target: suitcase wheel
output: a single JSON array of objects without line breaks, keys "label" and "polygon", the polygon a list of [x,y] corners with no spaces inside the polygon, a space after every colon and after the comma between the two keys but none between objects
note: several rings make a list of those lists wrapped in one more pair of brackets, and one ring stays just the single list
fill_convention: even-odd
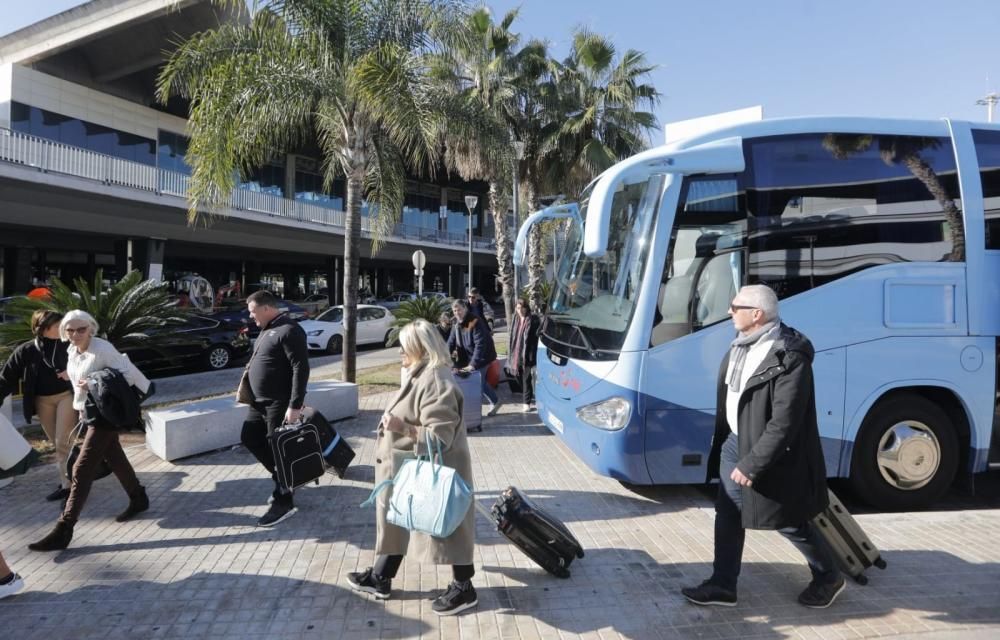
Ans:
[{"label": "suitcase wheel", "polygon": [[576,552],[576,557],[581,559],[583,558],[585,554],[582,548]]},{"label": "suitcase wheel", "polygon": [[854,575],[854,579],[858,584],[863,585],[867,585],[868,583],[868,577],[863,574],[859,574],[855,576]]},{"label": "suitcase wheel", "polygon": [[553,567],[551,573],[555,576],[562,579],[568,579],[570,576],[570,572],[567,568],[563,567]]},{"label": "suitcase wheel", "polygon": [[880,557],[875,560],[873,564],[878,568],[882,570],[886,569],[887,565],[886,561]]}]

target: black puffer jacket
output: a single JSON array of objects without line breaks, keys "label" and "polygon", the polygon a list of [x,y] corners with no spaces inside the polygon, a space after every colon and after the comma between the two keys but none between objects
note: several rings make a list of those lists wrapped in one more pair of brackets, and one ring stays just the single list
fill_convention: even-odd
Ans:
[{"label": "black puffer jacket", "polygon": [[[23,380],[23,413],[26,423],[30,423],[36,412],[35,401],[38,374],[41,367],[51,367],[56,373],[66,371],[68,343],[59,341],[36,338],[17,347],[0,370],[0,402],[18,391],[18,386]],[[70,383],[65,380],[65,391],[72,391]]]},{"label": "black puffer jacket", "polygon": [[[750,378],[739,399],[738,436],[740,459],[736,467],[752,480],[752,487],[743,487],[742,525],[750,529],[776,529],[802,524],[823,510],[828,504],[825,466],[818,429],[812,366],[814,350],[808,338],[783,323],[771,350]],[[709,478],[718,477],[721,446],[730,433],[726,412],[726,374],[729,358],[728,353],[722,363],[719,374],[715,431],[708,467]]]}]

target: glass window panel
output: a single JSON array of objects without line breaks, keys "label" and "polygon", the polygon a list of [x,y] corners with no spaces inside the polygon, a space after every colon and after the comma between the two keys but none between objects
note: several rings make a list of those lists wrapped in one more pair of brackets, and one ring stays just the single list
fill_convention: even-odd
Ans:
[{"label": "glass window panel", "polygon": [[11,102],[11,113],[12,129],[21,133],[30,134],[31,124],[31,107],[17,102]]},{"label": "glass window panel", "polygon": [[1000,131],[973,130],[973,138],[976,148],[983,194],[986,231],[986,240],[985,244],[987,249],[1000,249]]}]

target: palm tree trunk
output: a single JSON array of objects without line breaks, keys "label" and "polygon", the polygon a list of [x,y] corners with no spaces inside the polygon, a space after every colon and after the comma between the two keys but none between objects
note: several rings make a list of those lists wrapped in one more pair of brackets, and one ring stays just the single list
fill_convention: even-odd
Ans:
[{"label": "palm tree trunk", "polygon": [[491,181],[489,185],[489,205],[493,216],[498,266],[498,278],[501,284],[505,315],[507,327],[511,327],[514,310],[514,300],[516,293],[513,288],[513,265],[511,251],[511,234],[506,213],[506,203],[503,196],[503,192],[495,181]]},{"label": "palm tree trunk", "polygon": [[935,171],[917,154],[908,154],[903,157],[902,161],[910,172],[926,187],[943,209],[951,237],[952,248],[951,257],[953,261],[961,261],[965,259],[964,224],[961,212],[947,193]]},{"label": "palm tree trunk", "polygon": [[[529,304],[534,312],[539,313],[543,311],[544,300],[543,291],[544,273],[547,256],[543,239],[543,232],[539,225],[534,225],[531,229],[529,235],[528,292]],[[529,175],[526,190],[526,200],[527,212],[534,213],[538,208],[536,188]]]},{"label": "palm tree trunk", "polygon": [[342,377],[345,382],[356,382],[356,346],[359,260],[358,253],[361,241],[361,205],[363,168],[353,168],[347,179],[347,201],[345,223],[344,268],[344,305],[343,316],[344,338],[342,348]]}]

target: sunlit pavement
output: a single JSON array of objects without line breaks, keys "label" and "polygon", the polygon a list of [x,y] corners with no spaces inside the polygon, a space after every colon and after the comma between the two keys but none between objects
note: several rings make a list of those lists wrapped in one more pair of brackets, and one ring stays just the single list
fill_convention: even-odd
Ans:
[{"label": "sunlit pavement", "polygon": [[520,405],[507,404],[498,416],[484,419],[484,432],[471,436],[477,494],[484,506],[508,484],[515,484],[568,524],[586,548],[586,557],[573,563],[571,579],[561,580],[545,574],[480,518],[477,529],[477,608],[448,619],[433,614],[429,597],[448,582],[451,570],[405,561],[388,602],[350,591],[345,574],[370,565],[375,532],[373,511],[358,507],[373,486],[373,429],[388,396],[363,397],[361,416],[337,425],[359,454],[344,481],[331,476],[295,494],[299,513],[271,530],[254,527],[270,491],[269,479],[246,451],[238,448],[167,464],[137,445],[128,452],[150,494],[152,509],[133,522],[118,524],[112,519],[127,501],[113,477],[97,481],[70,550],[49,554],[29,553],[25,545],[47,533],[59,507],[42,499],[55,483],[55,467],[38,467],[0,491],[0,549],[26,580],[26,591],[0,602],[2,636],[15,639],[208,638],[591,638],[763,637],[842,638],[889,636],[987,638],[1000,633],[1000,512],[992,499],[969,499],[965,510],[862,515],[858,518],[890,563],[886,571],[871,570],[867,587],[851,583],[832,608],[817,611],[803,608],[794,599],[808,581],[808,570],[791,546],[775,533],[750,532],[737,608],[699,608],[685,602],[677,590],[698,582],[710,573],[713,512],[707,492],[696,487],[661,487],[636,493],[607,478],[595,476],[531,415],[513,411]]}]

